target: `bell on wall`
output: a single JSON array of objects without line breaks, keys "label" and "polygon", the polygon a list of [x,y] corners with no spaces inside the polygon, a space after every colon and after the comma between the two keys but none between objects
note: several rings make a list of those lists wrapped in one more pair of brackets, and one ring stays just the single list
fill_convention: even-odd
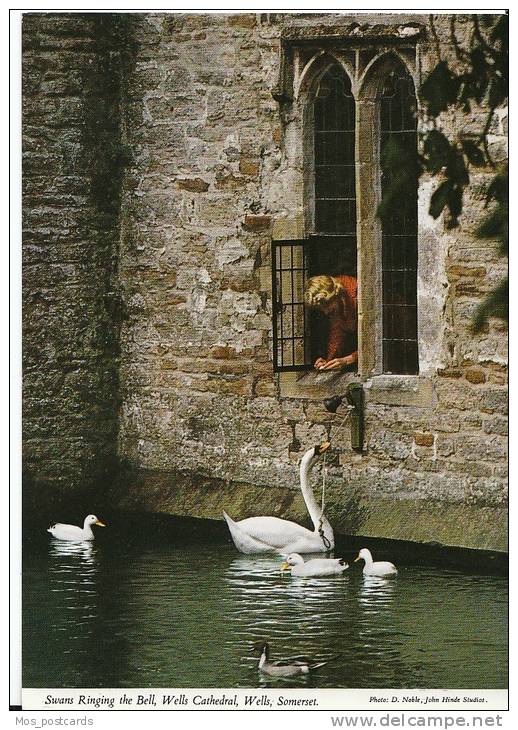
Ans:
[{"label": "bell on wall", "polygon": [[364,432],[364,393],[362,383],[352,383],[347,386],[345,396],[336,395],[323,400],[323,404],[326,410],[331,413],[335,413],[345,398],[348,404],[348,408],[351,412],[351,447],[358,452],[363,452]]},{"label": "bell on wall", "polygon": [[337,409],[341,404],[343,400],[344,396],[333,396],[323,400],[323,404],[327,411],[332,413],[336,413]]}]

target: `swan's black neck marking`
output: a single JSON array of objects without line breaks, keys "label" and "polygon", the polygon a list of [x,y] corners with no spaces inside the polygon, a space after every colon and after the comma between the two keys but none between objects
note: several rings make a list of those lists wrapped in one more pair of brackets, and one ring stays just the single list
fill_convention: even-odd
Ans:
[{"label": "swan's black neck marking", "polygon": [[321,538],[326,552],[330,552],[332,548],[331,543],[327,537],[324,533],[323,526],[323,512],[322,514],[319,523],[318,532]]}]

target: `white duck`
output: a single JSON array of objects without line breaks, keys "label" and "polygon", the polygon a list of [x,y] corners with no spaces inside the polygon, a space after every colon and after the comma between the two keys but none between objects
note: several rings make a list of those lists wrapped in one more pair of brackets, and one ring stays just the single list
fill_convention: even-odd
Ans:
[{"label": "white duck", "polygon": [[260,656],[258,668],[260,672],[276,677],[291,677],[299,675],[307,675],[311,671],[327,664],[331,660],[323,661],[314,661],[305,657],[294,657],[289,659],[272,661],[269,658],[269,643],[264,641],[254,643],[254,650],[260,651]]},{"label": "white duck", "polygon": [[[247,518],[235,523],[224,511],[223,513],[236,548],[244,554],[265,553],[275,551],[285,553],[311,553],[326,552],[332,550],[334,546],[334,536],[332,527],[322,512],[316,501],[311,487],[309,483],[309,472],[316,459],[329,448],[330,442],[325,442],[308,450],[304,455],[300,464],[300,487],[310,516],[314,526],[312,531],[291,521],[282,519],[272,516],[262,516]],[[323,538],[319,531],[322,530]]]},{"label": "white duck", "polygon": [[89,515],[85,518],[83,528],[73,525],[58,523],[51,525],[47,530],[53,537],[61,540],[72,541],[89,541],[94,539],[94,534],[91,528],[94,524],[101,527],[107,526],[94,515]]},{"label": "white duck", "polygon": [[365,563],[363,570],[363,574],[366,576],[385,577],[393,576],[397,575],[397,569],[391,562],[385,561],[374,561],[371,552],[366,548],[364,548],[359,551],[358,555],[353,562],[363,559]]},{"label": "white duck", "polygon": [[341,558],[323,558],[311,559],[305,562],[301,555],[297,553],[292,553],[287,557],[285,562],[281,566],[281,571],[291,569],[291,575],[298,577],[321,577],[335,575],[340,575],[350,566]]}]

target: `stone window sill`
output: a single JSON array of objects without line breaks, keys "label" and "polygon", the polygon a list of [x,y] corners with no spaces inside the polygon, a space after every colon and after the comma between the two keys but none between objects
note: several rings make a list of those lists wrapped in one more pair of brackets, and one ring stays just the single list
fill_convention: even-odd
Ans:
[{"label": "stone window sill", "polygon": [[366,401],[379,404],[411,406],[431,407],[433,400],[433,385],[430,378],[422,375],[383,375],[374,376],[364,383]]},{"label": "stone window sill", "polygon": [[[372,376],[363,383],[366,403],[405,406],[431,407],[433,402],[433,386],[430,378],[422,375],[383,375]],[[310,400],[319,400],[336,395],[343,395],[348,384],[362,381],[358,373],[320,373],[309,371],[305,373],[279,373],[280,397],[285,398],[294,398]]]},{"label": "stone window sill", "polygon": [[357,382],[361,379],[358,374],[353,372],[343,373],[325,373],[309,371],[304,373],[296,372],[284,372],[279,374],[280,395],[284,398],[295,398],[313,400],[318,400],[335,395],[339,395],[343,394],[348,384],[352,382]]}]

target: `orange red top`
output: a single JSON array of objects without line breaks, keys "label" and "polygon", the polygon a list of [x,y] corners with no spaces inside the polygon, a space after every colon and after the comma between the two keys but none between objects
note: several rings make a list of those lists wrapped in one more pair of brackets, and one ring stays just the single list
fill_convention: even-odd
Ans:
[{"label": "orange red top", "polygon": [[347,275],[333,276],[342,286],[344,290],[345,296],[340,298],[340,307],[336,312],[332,312],[329,316],[329,330],[327,356],[327,360],[352,354],[357,357],[357,278]]}]

